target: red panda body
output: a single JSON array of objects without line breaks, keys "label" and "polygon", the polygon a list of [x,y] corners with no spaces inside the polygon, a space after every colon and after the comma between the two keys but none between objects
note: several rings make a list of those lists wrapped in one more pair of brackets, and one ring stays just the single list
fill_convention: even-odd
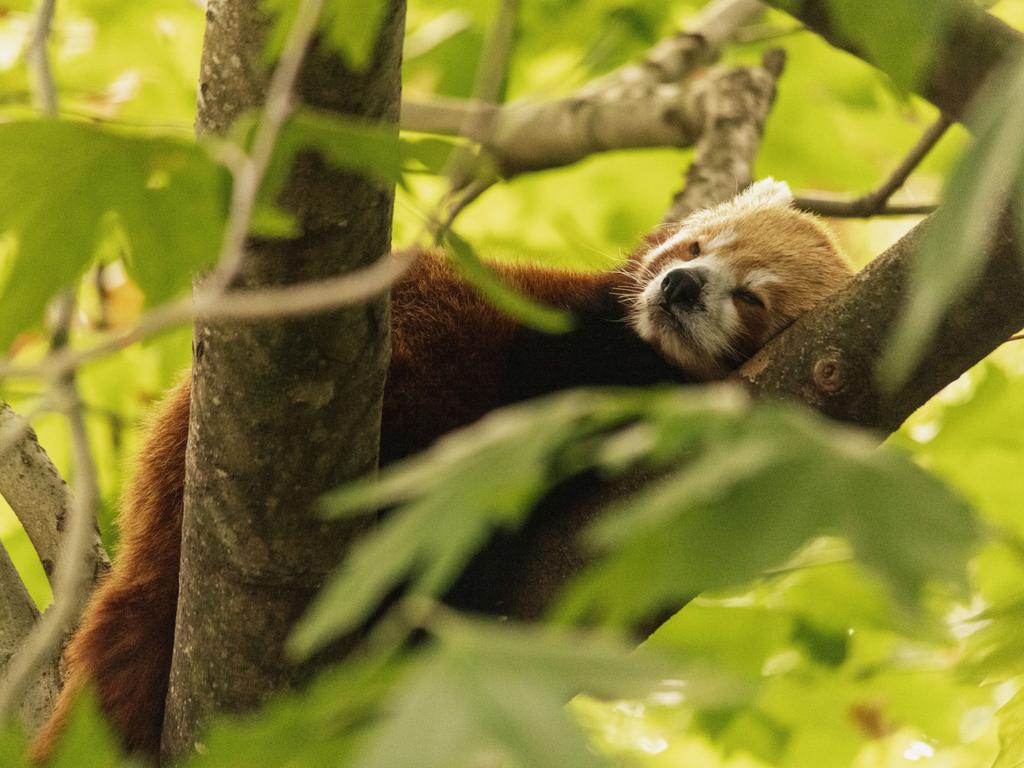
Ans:
[{"label": "red panda body", "polygon": [[[654,235],[621,272],[591,273],[509,266],[497,269],[515,288],[543,302],[573,312],[576,327],[565,335],[546,335],[521,326],[486,303],[435,254],[425,254],[392,293],[392,356],[384,398],[381,433],[381,464],[387,464],[424,449],[442,434],[470,423],[494,408],[543,394],[583,385],[637,386],[721,378],[780,329],[843,284],[851,275],[826,230],[816,221],[793,210],[777,185],[762,182],[734,200]],[[55,712],[36,740],[36,756],[49,754],[77,690],[92,684],[102,708],[130,751],[158,755],[175,623],[190,385],[187,380],[173,390],[156,416],[123,505],[120,550],[111,573],[94,595],[64,658],[68,677]],[[544,545],[544,531],[528,529],[517,542],[497,544],[482,552],[449,597],[455,606],[532,618],[544,598],[514,600],[522,586],[553,593],[557,583],[538,584],[528,576],[528,558]],[[542,520],[540,526],[579,527],[578,511]],[[764,221],[782,230],[764,238]],[[571,570],[572,553],[565,553],[566,569]]]}]

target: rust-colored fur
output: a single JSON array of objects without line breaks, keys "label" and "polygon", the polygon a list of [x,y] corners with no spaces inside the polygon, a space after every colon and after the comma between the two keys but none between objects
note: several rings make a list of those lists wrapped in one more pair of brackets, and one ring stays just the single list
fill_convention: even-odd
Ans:
[{"label": "rust-colored fur", "polygon": [[[173,640],[177,594],[186,439],[188,430],[190,381],[187,377],[173,390],[153,418],[147,443],[138,460],[138,470],[123,501],[120,548],[111,573],[91,598],[80,627],[65,653],[66,682],[54,713],[36,739],[34,753],[40,761],[51,752],[78,691],[91,682],[102,707],[130,751],[158,755]],[[393,291],[392,358],[384,406],[381,460],[384,464],[421,450],[446,431],[471,422],[499,404],[519,399],[506,385],[506,371],[519,326],[483,300],[453,274],[445,259],[425,253],[411,272]],[[518,288],[549,303],[578,311],[601,301],[607,284],[620,280],[617,275],[553,271],[530,267],[506,267],[500,271]]]},{"label": "rust-colored fur", "polygon": [[154,752],[159,743],[173,640],[173,627],[177,594],[185,453],[188,428],[190,382],[187,378],[171,392],[153,418],[147,442],[138,459],[138,469],[122,501],[127,514],[120,516],[121,542],[117,564],[93,595],[78,630],[65,653],[66,681],[52,717],[40,732],[35,745],[36,760],[48,755],[78,692],[88,683],[94,684],[102,707],[130,751]]},{"label": "rust-colored fur", "polygon": [[[383,406],[381,461],[384,465],[423,449],[443,433],[470,423],[495,407],[552,391],[580,385],[634,385],[708,378],[707,369],[682,370],[642,340],[626,321],[634,298],[657,270],[643,263],[641,251],[624,271],[595,274],[522,267],[499,267],[503,277],[522,291],[545,302],[571,310],[579,318],[574,332],[555,337],[529,331],[494,309],[454,275],[446,259],[427,253],[392,292],[392,358]],[[130,750],[152,756],[158,754],[175,621],[190,382],[187,378],[172,393],[156,415],[134,479],[123,502],[121,547],[112,572],[92,597],[80,629],[66,652],[67,681],[54,715],[36,740],[36,757],[49,755],[76,693],[91,682],[102,707]],[[850,270],[834,266],[834,246],[818,224],[764,211],[760,227],[741,228],[733,248],[754,250],[783,270],[784,280],[773,287],[778,297],[755,318],[753,309],[739,309],[744,333],[751,335],[743,354],[752,353],[767,337],[845,282]],[[479,590],[462,601],[477,610],[492,609],[493,592]],[[828,246],[801,259],[791,242]],[[766,224],[779,230],[765,237]],[[713,217],[697,224],[714,224]]]}]

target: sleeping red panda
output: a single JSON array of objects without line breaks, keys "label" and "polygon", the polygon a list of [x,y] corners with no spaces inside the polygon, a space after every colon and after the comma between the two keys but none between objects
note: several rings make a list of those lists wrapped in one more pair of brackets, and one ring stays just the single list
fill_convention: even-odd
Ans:
[{"label": "sleeping red panda", "polygon": [[[620,271],[584,273],[529,266],[495,266],[509,284],[540,301],[572,311],[576,328],[564,335],[546,335],[523,327],[490,306],[454,274],[444,257],[426,252],[392,293],[392,355],[383,407],[380,463],[387,464],[423,449],[442,434],[469,423],[497,407],[566,388],[588,385],[640,386],[662,382],[697,382],[723,378],[787,325],[848,282],[852,274],[827,228],[817,219],[792,208],[788,186],[766,178],[727,202],[655,231]],[[174,632],[190,385],[188,379],[173,390],[155,417],[121,513],[121,547],[111,573],[94,594],[65,656],[66,682],[54,713],[37,738],[34,754],[41,758],[50,752],[76,692],[89,682],[128,750],[155,757],[158,753]],[[536,543],[537,531],[526,531],[515,546],[489,547],[470,567],[472,574],[448,596],[456,607],[506,613],[523,619],[535,611],[530,600],[515,605],[508,596],[522,587],[509,578]],[[548,518],[542,525],[562,525]]]}]

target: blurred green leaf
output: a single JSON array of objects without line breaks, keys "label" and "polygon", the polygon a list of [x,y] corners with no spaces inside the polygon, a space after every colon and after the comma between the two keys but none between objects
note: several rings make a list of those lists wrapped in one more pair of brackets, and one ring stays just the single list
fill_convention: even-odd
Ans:
[{"label": "blurred green leaf", "polygon": [[70,715],[52,755],[46,764],[48,768],[137,768],[138,762],[125,757],[113,731],[102,715],[91,690],[87,688],[77,696]]},{"label": "blurred green leaf", "polygon": [[358,765],[364,768],[471,768],[489,760],[508,760],[514,765],[555,768],[604,765],[565,711],[565,702],[581,691],[606,698],[642,695],[652,689],[665,677],[684,677],[688,696],[694,707],[733,705],[744,700],[749,691],[726,678],[693,669],[683,669],[611,641],[510,625],[459,619],[449,616],[430,625],[437,639],[418,671],[399,688],[388,707],[391,716],[382,723]]},{"label": "blurred green leaf", "polygon": [[457,271],[495,306],[525,325],[549,333],[565,332],[573,327],[572,315],[565,311],[546,306],[516,291],[502,282],[495,272],[480,260],[470,244],[449,229],[445,234],[445,240]]},{"label": "blurred green leaf", "polygon": [[917,88],[932,61],[955,6],[948,0],[891,0],[881,3],[865,3],[858,0],[827,0],[838,30],[861,50],[902,88],[910,92]]},{"label": "blurred green leaf", "polygon": [[0,764],[8,768],[30,768],[30,763],[27,757],[27,742],[23,734],[17,729],[10,727],[0,729]]},{"label": "blurred green leaf", "polygon": [[[388,0],[325,0],[318,24],[322,42],[326,47],[342,56],[350,68],[356,71],[363,71],[369,65],[380,28],[386,17],[389,5]],[[272,31],[267,44],[267,53],[270,58],[275,59],[280,55],[297,13],[300,3],[295,0],[261,0],[263,11],[275,17]]]},{"label": "blurred green leaf", "polygon": [[[763,405],[746,414],[730,436],[709,449],[736,461],[747,455],[750,463],[727,472],[728,460],[718,459],[719,478],[700,460],[677,469],[612,507],[591,527],[590,541],[609,554],[567,591],[559,614],[568,617],[601,616],[614,623],[626,623],[677,606],[701,591],[740,584],[778,566],[814,535],[837,534],[846,537],[858,559],[887,580],[895,596],[908,606],[916,603],[926,582],[935,578],[966,584],[964,566],[980,531],[967,505],[942,484],[899,455],[875,448],[873,442],[856,431],[823,423],[812,415]],[[622,589],[621,585],[644,583],[644,591]]]},{"label": "blurred green leaf", "polygon": [[1024,144],[1019,140],[1024,128],[1024,60],[1016,60],[993,77],[972,112],[976,141],[959,162],[946,188],[943,204],[932,218],[910,264],[909,295],[906,307],[891,335],[877,369],[880,384],[891,390],[901,386],[913,372],[949,306],[967,293],[977,284],[1011,194],[1019,178],[1024,160]]},{"label": "blurred green leaf", "polygon": [[223,173],[195,144],[168,139],[121,135],[81,124],[48,121],[13,123],[0,126],[0,231],[13,232],[19,245],[0,295],[0,349],[5,349],[18,331],[41,321],[46,302],[59,291],[73,285],[93,259],[102,219],[114,211],[126,234],[130,250],[126,265],[152,302],[158,302],[188,287],[192,273],[213,259],[220,237],[224,214]]},{"label": "blurred green leaf", "polygon": [[999,731],[1000,749],[997,759],[991,768],[1020,768],[1024,763],[1024,691],[1020,691],[999,710]]},{"label": "blurred green leaf", "polygon": [[372,657],[349,659],[345,664],[326,670],[304,690],[283,692],[275,696],[256,716],[223,715],[215,719],[202,738],[203,752],[192,756],[185,764],[189,768],[236,768],[243,764],[247,768],[283,768],[288,765],[306,768],[334,768],[340,765],[350,765],[355,755],[364,745],[372,725],[381,714],[383,704],[415,663],[407,659]]},{"label": "blurred green leaf", "polygon": [[631,417],[637,401],[582,393],[542,401],[485,417],[470,431],[457,432],[439,441],[427,453],[393,466],[382,473],[379,481],[362,481],[325,497],[322,505],[333,515],[367,512],[382,506],[405,503],[401,513],[393,514],[365,536],[321,592],[290,638],[291,652],[305,657],[336,637],[357,628],[388,592],[407,579],[413,579],[412,591],[435,596],[449,586],[472,556],[496,530],[517,530],[529,509],[562,475],[554,465],[565,444]]},{"label": "blurred green leaf", "polygon": [[874,441],[856,431],[823,422],[820,418],[778,406],[750,407],[730,389],[720,388],[700,391],[573,392],[502,410],[443,440],[425,454],[386,469],[377,482],[363,482],[328,497],[324,505],[338,515],[389,506],[398,507],[355,548],[297,628],[291,650],[303,656],[357,627],[389,592],[408,581],[410,592],[440,596],[494,530],[516,530],[545,492],[571,474],[593,468],[619,471],[640,467],[663,476],[617,504],[594,525],[588,539],[607,555],[566,594],[560,615],[626,623],[674,608],[699,591],[744,583],[785,562],[808,540],[823,533],[845,535],[859,560],[885,578],[901,603],[915,605],[928,580],[964,581],[964,564],[980,531],[965,502],[897,452],[876,450]]}]

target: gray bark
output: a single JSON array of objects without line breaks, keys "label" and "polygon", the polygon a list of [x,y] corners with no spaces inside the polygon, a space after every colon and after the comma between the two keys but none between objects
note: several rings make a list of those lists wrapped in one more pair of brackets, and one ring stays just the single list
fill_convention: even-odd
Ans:
[{"label": "gray bark", "polygon": [[[71,498],[70,491],[26,420],[0,401],[0,492],[22,525],[40,560],[47,577],[52,582],[58,553],[69,515]],[[22,646],[40,615],[6,551],[0,546],[0,673],[6,672],[9,659]],[[60,684],[57,649],[28,684],[19,706],[19,721],[30,731],[41,725],[51,712]],[[97,531],[91,544],[90,581],[92,586],[109,569],[109,562]],[[75,613],[76,618],[87,595],[83,595]]]},{"label": "gray bark", "polygon": [[[26,590],[19,575],[4,548],[0,545],[0,671],[4,670],[12,656],[19,649],[39,618],[34,602]],[[59,689],[58,654],[53,654],[22,696],[18,710],[18,720],[27,731],[33,731],[45,722],[52,710]]]},{"label": "gray bark", "polygon": [[[191,749],[203,721],[215,711],[242,711],[258,706],[273,689],[298,681],[306,671],[293,667],[283,655],[286,634],[354,534],[353,526],[323,525],[310,514],[311,503],[326,490],[373,469],[377,459],[381,397],[388,358],[388,302],[384,299],[306,319],[197,323],[194,336],[194,365],[177,626],[163,741],[164,755],[179,755]],[[280,202],[301,221],[304,234],[293,242],[251,242],[237,286],[263,287],[331,277],[368,264],[389,250],[393,190],[327,168],[312,155],[298,160]],[[204,49],[198,130],[222,133],[243,110],[259,105],[268,78],[261,61],[265,23],[254,0],[223,0],[210,3]],[[371,64],[365,73],[354,73],[330,52],[314,49],[306,61],[298,88],[303,103],[367,119],[397,123],[400,97],[400,69],[404,0],[393,0]]]}]

